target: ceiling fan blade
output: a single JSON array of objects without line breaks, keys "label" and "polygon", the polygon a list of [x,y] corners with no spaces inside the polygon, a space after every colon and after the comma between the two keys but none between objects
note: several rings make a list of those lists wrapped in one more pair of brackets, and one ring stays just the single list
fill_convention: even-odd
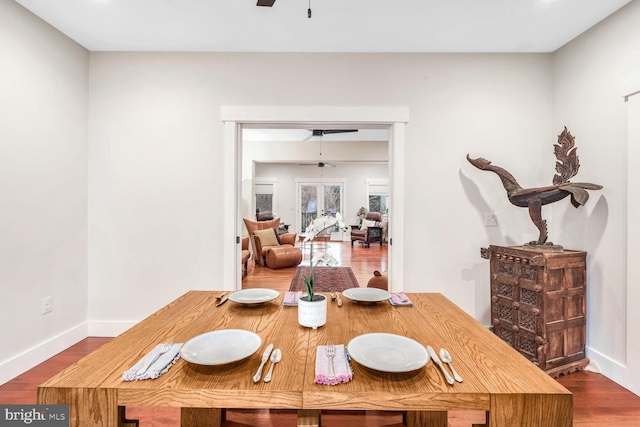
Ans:
[{"label": "ceiling fan blade", "polygon": [[257,6],[272,7],[275,1],[276,0],[257,0]]},{"label": "ceiling fan blade", "polygon": [[323,135],[345,133],[358,132],[358,129],[312,129],[311,132],[313,133],[306,138],[302,141],[307,141],[313,138],[314,137],[322,137]]},{"label": "ceiling fan blade", "polygon": [[347,129],[341,130],[335,129],[330,129],[328,130],[322,130],[323,134],[332,134],[345,133],[358,132],[358,130],[356,129]]}]

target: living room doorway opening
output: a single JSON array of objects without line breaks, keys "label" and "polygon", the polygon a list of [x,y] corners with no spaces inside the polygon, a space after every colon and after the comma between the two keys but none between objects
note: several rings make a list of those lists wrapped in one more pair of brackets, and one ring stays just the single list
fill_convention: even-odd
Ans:
[{"label": "living room doorway opening", "polygon": [[[243,231],[243,225],[241,211],[243,168],[242,159],[242,132],[244,128],[260,129],[265,128],[284,128],[301,129],[328,128],[387,129],[389,138],[388,147],[389,189],[394,196],[389,207],[389,258],[388,263],[389,287],[395,291],[402,290],[403,272],[401,265],[404,253],[402,238],[404,234],[404,213],[402,207],[404,200],[404,154],[405,126],[408,121],[409,111],[407,107],[253,107],[221,107],[221,118],[225,126],[225,142],[224,147],[225,167],[224,176],[229,185],[225,185],[224,206],[224,217],[225,223],[223,239],[229,247],[224,253],[225,259],[224,283],[226,289],[242,289],[240,242]],[[391,247],[395,235],[396,246]]]}]

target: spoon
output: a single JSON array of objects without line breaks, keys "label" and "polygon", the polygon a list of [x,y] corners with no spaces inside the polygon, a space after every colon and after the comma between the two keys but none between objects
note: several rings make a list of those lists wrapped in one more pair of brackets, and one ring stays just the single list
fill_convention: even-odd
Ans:
[{"label": "spoon", "polygon": [[281,361],[282,355],[281,351],[279,348],[274,350],[273,354],[271,356],[271,365],[266,376],[265,375],[264,381],[265,383],[270,381],[272,376],[273,369],[275,364]]},{"label": "spoon", "polygon": [[453,367],[451,363],[452,361],[451,355],[449,353],[446,349],[442,348],[440,351],[440,357],[442,361],[448,364],[451,370],[456,381],[461,383],[463,380]]}]

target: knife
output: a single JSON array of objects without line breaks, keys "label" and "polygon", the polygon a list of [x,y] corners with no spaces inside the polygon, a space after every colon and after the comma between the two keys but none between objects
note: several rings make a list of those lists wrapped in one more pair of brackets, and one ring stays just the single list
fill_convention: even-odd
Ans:
[{"label": "knife", "polygon": [[262,356],[261,363],[256,373],[253,378],[253,381],[257,383],[258,382],[260,381],[262,375],[262,371],[265,364],[269,359],[270,354],[273,349],[274,345],[273,344],[269,344],[264,351],[263,355]]},{"label": "knife", "polygon": [[219,302],[216,303],[216,307],[217,307],[225,303],[228,299],[229,295],[225,295],[225,296],[221,298]]},{"label": "knife", "polygon": [[435,364],[439,366],[444,375],[447,382],[451,385],[453,385],[455,381],[454,380],[445,368],[439,358],[435,351],[431,346],[427,346],[426,349],[429,354],[434,361]]}]

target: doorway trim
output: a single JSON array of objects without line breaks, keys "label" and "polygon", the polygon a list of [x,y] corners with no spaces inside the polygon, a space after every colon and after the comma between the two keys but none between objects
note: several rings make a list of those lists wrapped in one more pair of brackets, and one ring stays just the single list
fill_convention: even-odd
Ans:
[{"label": "doorway trim", "polygon": [[331,126],[369,128],[386,128],[389,132],[389,185],[392,196],[389,217],[389,290],[402,291],[404,286],[404,269],[402,265],[404,254],[404,215],[405,126],[409,121],[409,107],[403,107],[315,106],[307,107],[280,106],[221,106],[221,120],[224,124],[224,192],[223,249],[224,289],[233,290],[241,288],[240,241],[242,234],[242,220],[239,208],[242,188],[242,128],[247,127],[278,128],[286,127],[301,128],[314,128],[322,126]]},{"label": "doorway trim", "polygon": [[637,285],[640,281],[640,267],[637,260],[640,255],[640,202],[640,173],[635,164],[640,153],[640,69],[637,69],[622,78],[621,94],[627,104],[628,121],[627,184],[627,267],[626,287],[627,319],[626,339],[627,349],[625,368],[615,380],[636,394],[640,394],[640,344],[637,339],[637,331],[640,326],[640,314],[637,309],[637,304],[640,299],[640,290]]}]

